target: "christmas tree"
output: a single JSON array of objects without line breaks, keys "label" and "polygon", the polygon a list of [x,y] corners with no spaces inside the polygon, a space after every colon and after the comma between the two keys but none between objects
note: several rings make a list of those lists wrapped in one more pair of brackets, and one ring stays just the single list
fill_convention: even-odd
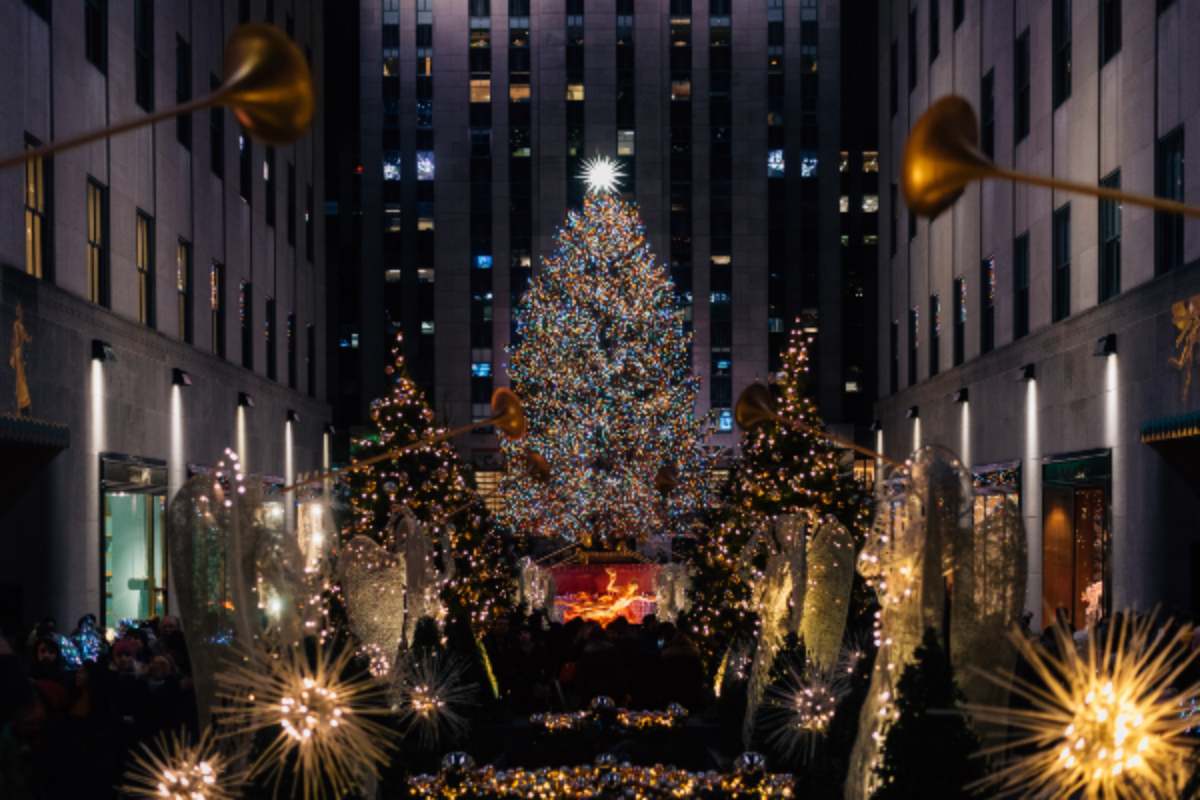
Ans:
[{"label": "christmas tree", "polygon": [[776,397],[778,414],[803,426],[795,427],[774,420],[745,432],[738,467],[734,474],[731,499],[739,508],[770,517],[810,509],[821,515],[834,514],[861,544],[870,526],[870,494],[840,467],[838,447],[815,432],[824,429],[815,401],[808,392],[809,358],[809,338],[799,328],[792,328],[786,350],[782,355],[782,369],[775,375],[772,388]]},{"label": "christmas tree", "polygon": [[[529,426],[527,438],[519,442],[501,441],[510,467],[499,487],[505,504],[500,518],[517,533],[562,537],[588,546],[686,530],[705,502],[706,459],[701,447],[705,427],[692,413],[698,382],[691,372],[690,340],[667,273],[655,263],[636,209],[612,191],[612,176],[592,181],[580,212],[570,211],[556,246],[515,312],[521,341],[512,351],[509,371],[513,390],[523,399]],[[596,160],[592,172],[604,171],[607,162]],[[536,457],[549,465],[548,476]]]},{"label": "christmas tree", "polygon": [[871,521],[871,494],[840,468],[838,448],[815,432],[824,428],[815,402],[807,391],[809,367],[808,338],[799,328],[793,328],[772,387],[780,417],[805,425],[802,429],[773,420],[743,433],[740,456],[725,491],[727,513],[711,536],[701,542],[694,560],[693,603],[687,619],[694,633],[701,636],[701,647],[710,664],[717,662],[736,638],[754,636],[758,619],[750,607],[752,580],[765,564],[765,552],[746,552],[756,533],[767,530],[775,517],[812,510],[822,516],[832,513],[861,544]]},{"label": "christmas tree", "polygon": [[979,741],[959,708],[965,699],[955,683],[953,669],[935,630],[927,629],[911,663],[905,669],[897,685],[897,719],[889,729],[884,744],[881,763],[877,770],[880,785],[872,796],[873,800],[892,800],[958,798],[970,795],[967,786],[982,776],[983,761],[972,756],[979,750]]},{"label": "christmas tree", "polygon": [[[480,622],[501,615],[508,603],[512,583],[502,542],[492,527],[487,511],[473,484],[472,477],[451,443],[445,441],[416,447],[400,455],[346,474],[353,517],[344,539],[363,534],[391,549],[401,509],[406,506],[423,524],[439,551],[448,542],[450,552],[438,551],[443,573],[448,571],[447,559],[454,559],[454,576],[445,586],[441,595],[451,617]],[[397,334],[392,350],[393,363],[385,368],[392,388],[387,396],[371,403],[369,431],[352,439],[352,464],[441,432],[421,389],[408,375],[404,359],[402,334]]]}]

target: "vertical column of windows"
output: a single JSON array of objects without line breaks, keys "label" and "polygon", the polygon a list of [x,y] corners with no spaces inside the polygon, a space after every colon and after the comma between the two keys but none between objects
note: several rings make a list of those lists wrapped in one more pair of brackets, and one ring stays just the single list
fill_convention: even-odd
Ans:
[{"label": "vertical column of windows", "polygon": [[433,113],[433,0],[416,0],[416,34],[417,56],[415,153],[416,187],[416,260],[418,283],[418,305],[421,315],[416,364],[410,364],[418,381],[428,388],[434,386],[434,334],[435,229],[434,212],[436,168],[434,146]]},{"label": "vertical column of windows", "polygon": [[768,341],[769,367],[772,372],[780,369],[785,342],[787,255],[787,229],[789,222],[787,207],[785,107],[786,103],[784,55],[785,38],[784,25],[784,0],[767,0],[767,129],[768,151],[766,168],[768,193],[767,198],[768,224],[767,247],[768,269]]},{"label": "vertical column of windows", "polygon": [[137,274],[138,296],[138,318],[141,323],[153,329],[156,323],[154,245],[154,219],[139,209],[136,213],[135,246],[135,265]]},{"label": "vertical column of windows", "polygon": [[679,306],[683,309],[686,328],[691,329],[693,318],[693,285],[692,281],[693,251],[692,230],[693,226],[692,119],[691,85],[692,71],[692,39],[691,0],[670,0],[670,144],[669,167],[670,197],[670,235],[669,256],[670,270]]},{"label": "vertical column of windows", "polygon": [[[381,60],[382,121],[381,142],[382,166],[381,184],[382,232],[381,252],[383,276],[383,298],[384,312],[392,328],[399,328],[405,320],[402,305],[402,272],[404,236],[402,191],[403,187],[403,163],[401,139],[401,126],[399,26],[399,0],[383,0],[383,10],[381,36],[382,55]],[[422,73],[422,49],[418,46],[416,59],[418,76]],[[418,101],[417,120],[421,120],[421,105]],[[342,337],[353,336],[353,331],[342,331]],[[310,236],[306,222],[306,239]]]},{"label": "vertical column of windows", "polygon": [[[531,279],[532,249],[532,221],[531,92],[531,46],[529,12],[529,0],[509,0],[508,84],[509,228],[510,269],[509,274],[510,308],[515,310]],[[510,342],[517,343],[518,335],[516,316],[510,317]]]},{"label": "vertical column of windows", "polygon": [[732,68],[731,0],[710,0],[709,78],[710,200],[710,403],[716,413],[719,430],[732,430],[732,371],[733,365],[732,326],[732,136],[733,128],[731,90]]},{"label": "vertical column of windows", "polygon": [[[800,87],[799,130],[800,134],[799,235],[800,324],[815,338],[819,333],[819,319],[818,306],[820,279],[820,221],[822,217],[818,177],[819,161],[818,150],[819,142],[818,105],[819,92],[817,0],[800,0]],[[815,371],[819,354],[817,347],[810,345],[810,367]],[[798,215],[792,214],[790,219],[795,220]]]},{"label": "vertical column of windows", "polygon": [[581,204],[585,190],[584,183],[580,177],[581,167],[584,156],[584,11],[583,0],[567,0],[566,7],[566,111],[566,173],[568,206],[577,207]]},{"label": "vertical column of windows", "polygon": [[616,0],[616,122],[617,136],[616,147],[617,161],[621,164],[625,177],[620,188],[625,195],[634,196],[636,188],[636,88],[634,34],[634,23],[635,5],[634,0]]},{"label": "vertical column of windows", "polygon": [[491,143],[492,133],[491,29],[490,0],[470,0],[469,46],[470,206],[470,268],[471,412],[474,420],[485,418],[490,414],[489,401],[493,386],[493,275]]}]

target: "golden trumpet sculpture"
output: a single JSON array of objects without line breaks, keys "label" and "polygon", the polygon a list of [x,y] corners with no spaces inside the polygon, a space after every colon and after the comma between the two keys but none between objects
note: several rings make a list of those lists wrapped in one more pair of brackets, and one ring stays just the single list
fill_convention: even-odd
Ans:
[{"label": "golden trumpet sculpture", "polygon": [[173,107],[97,130],[86,132],[0,159],[0,169],[19,165],[28,160],[86,144],[171,118],[218,105],[229,106],[241,125],[256,139],[274,145],[288,144],[301,137],[309,127],[315,108],[313,81],[305,56],[283,31],[274,26],[265,24],[245,24],[236,27],[226,44],[223,69],[224,82],[209,94]]},{"label": "golden trumpet sculpture", "polygon": [[507,388],[501,387],[494,390],[491,400],[492,415],[485,419],[467,424],[432,435],[354,463],[342,469],[321,472],[284,487],[281,491],[288,492],[300,486],[317,483],[339,474],[357,471],[379,462],[396,458],[411,450],[445,441],[476,429],[493,426],[511,440],[523,439],[527,431],[527,422],[519,396]]},{"label": "golden trumpet sculpture", "polygon": [[881,460],[894,466],[901,466],[900,462],[883,454],[829,433],[823,429],[788,418],[778,413],[775,400],[767,386],[761,383],[753,383],[745,388],[740,395],[735,406],[734,415],[737,425],[746,432],[769,422],[774,421],[875,459]]},{"label": "golden trumpet sculpture", "polygon": [[1000,179],[1097,197],[1200,218],[1200,208],[1169,199],[1126,192],[1122,190],[1022,172],[998,166],[978,149],[979,129],[977,118],[969,103],[961,96],[949,95],[934,102],[912,128],[905,146],[901,168],[901,189],[910,210],[932,219],[955,203],[968,183],[989,179]]}]

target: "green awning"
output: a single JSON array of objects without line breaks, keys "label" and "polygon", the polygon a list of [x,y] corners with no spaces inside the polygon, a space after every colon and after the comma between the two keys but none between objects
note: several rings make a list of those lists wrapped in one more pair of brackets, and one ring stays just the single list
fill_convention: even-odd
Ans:
[{"label": "green awning", "polygon": [[1152,419],[1143,424],[1140,431],[1141,443],[1150,444],[1167,441],[1200,437],[1200,410],[1182,414]]}]

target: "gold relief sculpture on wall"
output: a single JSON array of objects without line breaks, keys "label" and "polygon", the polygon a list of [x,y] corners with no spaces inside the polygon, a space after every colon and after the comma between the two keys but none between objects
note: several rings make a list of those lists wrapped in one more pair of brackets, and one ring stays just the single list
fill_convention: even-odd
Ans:
[{"label": "gold relief sculpture on wall", "polygon": [[24,325],[22,304],[18,303],[15,308],[15,317],[12,328],[12,335],[10,345],[9,365],[14,373],[15,414],[19,416],[31,415],[32,402],[25,370],[24,351],[25,345],[30,343],[34,340]]},{"label": "gold relief sculpture on wall", "polygon": [[1189,396],[1193,372],[1197,365],[1200,342],[1200,294],[1172,303],[1172,319],[1177,332],[1175,340],[1176,355],[1168,360],[1171,365],[1181,372],[1181,396],[1185,403]]}]

